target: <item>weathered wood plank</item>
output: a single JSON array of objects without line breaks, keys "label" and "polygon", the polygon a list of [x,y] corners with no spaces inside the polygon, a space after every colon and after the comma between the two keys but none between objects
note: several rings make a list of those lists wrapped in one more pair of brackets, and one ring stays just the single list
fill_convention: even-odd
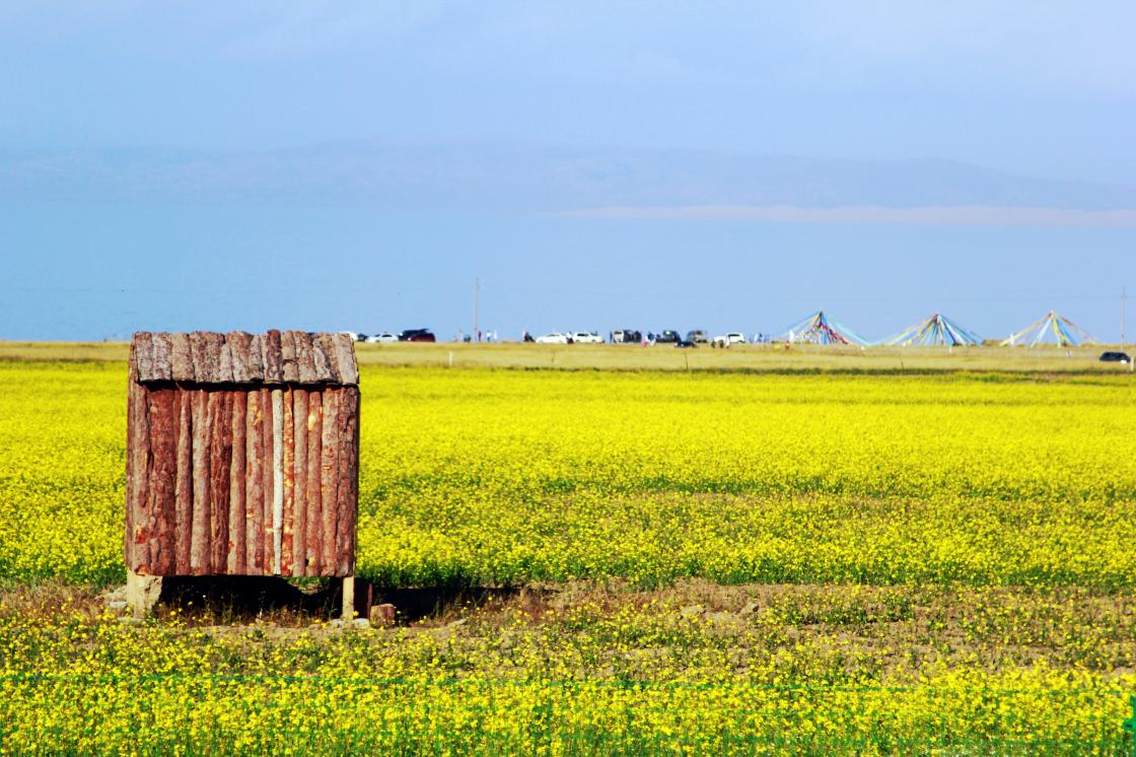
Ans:
[{"label": "weathered wood plank", "polygon": [[178,425],[176,446],[177,466],[175,489],[175,566],[177,575],[190,575],[190,556],[193,503],[192,455],[193,443],[193,416],[192,411],[193,395],[191,391],[178,389]]},{"label": "weathered wood plank", "polygon": [[230,486],[229,475],[232,452],[232,439],[230,414],[232,409],[231,393],[223,390],[214,390],[209,392],[211,436],[210,469],[210,573],[225,573],[228,549],[228,511]]},{"label": "weathered wood plank", "polygon": [[262,409],[262,421],[261,425],[263,462],[262,467],[262,489],[263,495],[262,536],[264,553],[261,567],[264,574],[269,575],[273,573],[275,562],[274,510],[273,417],[271,390],[262,388],[259,392]]},{"label": "weathered wood plank", "polygon": [[293,391],[288,388],[283,390],[282,407],[282,480],[283,484],[282,521],[282,538],[279,575],[292,576],[295,499],[295,470],[294,423],[293,412],[294,404]]},{"label": "weathered wood plank", "polygon": [[317,382],[318,375],[314,361],[312,338],[310,334],[298,331],[293,333],[295,344],[298,378],[299,382],[306,385],[310,385]]},{"label": "weathered wood plank", "polygon": [[151,575],[172,575],[175,569],[174,532],[176,521],[175,496],[177,465],[177,391],[172,388],[161,388],[148,391],[148,414],[150,467],[147,496],[149,544],[149,567]]},{"label": "weathered wood plank", "polygon": [[194,381],[204,383],[212,380],[212,371],[209,363],[206,332],[196,331],[189,334],[190,353],[193,365]]},{"label": "weathered wood plank", "polygon": [[324,368],[320,380],[325,383],[339,383],[338,365],[334,335],[326,333],[320,333],[313,338],[313,355],[322,355]]},{"label": "weathered wood plank", "polygon": [[337,559],[336,552],[336,540],[338,489],[338,445],[339,433],[338,422],[339,394],[337,390],[330,389],[323,392],[322,402],[321,475],[321,525],[320,529],[321,551],[320,575],[331,575],[335,573]]},{"label": "weathered wood plank", "polygon": [[131,524],[129,566],[134,572],[144,575],[151,575],[149,555],[149,517],[146,496],[149,474],[149,429],[147,388],[135,382],[131,382],[128,391],[128,427],[131,431],[129,441],[129,454],[130,476],[128,494],[128,510]]},{"label": "weathered wood plank", "polygon": [[338,420],[338,458],[336,552],[337,559],[336,576],[352,576],[354,569],[354,543],[356,527],[358,476],[357,438],[358,430],[358,389],[352,385],[335,390],[339,397]]},{"label": "weathered wood plank", "polygon": [[232,353],[231,346],[224,335],[218,334],[220,345],[219,374],[219,380],[223,382],[229,383],[234,381]]},{"label": "weathered wood plank", "polygon": [[307,446],[306,501],[305,550],[306,554],[305,575],[310,576],[319,575],[322,546],[321,530],[322,524],[321,502],[322,420],[322,394],[317,391],[310,391],[308,395],[307,436]]},{"label": "weathered wood plank", "polygon": [[234,331],[226,334],[226,344],[229,350],[231,363],[230,368],[234,383],[243,384],[253,382],[253,373],[250,366],[251,359],[250,354],[252,335],[244,332]]},{"label": "weathered wood plank", "polygon": [[257,334],[251,336],[249,344],[248,359],[246,366],[250,383],[260,383],[264,381],[263,344],[263,340],[261,335]]},{"label": "weathered wood plank", "polygon": [[334,334],[331,339],[334,344],[338,379],[342,384],[354,385],[358,383],[358,370],[354,350],[354,344],[350,336],[345,334]]},{"label": "weathered wood plank", "polygon": [[230,476],[228,526],[228,540],[226,560],[226,569],[229,574],[238,575],[245,573],[246,559],[245,489],[246,479],[245,467],[246,459],[247,393],[239,390],[232,393],[232,404],[230,415],[232,442],[232,450],[230,460]]},{"label": "weathered wood plank", "polygon": [[264,550],[263,537],[263,452],[262,417],[263,413],[259,390],[247,393],[246,458],[246,573],[250,575],[262,575]]},{"label": "weathered wood plank", "polygon": [[283,432],[284,424],[283,390],[274,388],[271,392],[272,416],[272,440],[273,496],[272,501],[273,523],[273,575],[282,575],[284,484]]},{"label": "weathered wood plank", "polygon": [[301,576],[305,574],[306,554],[306,525],[307,511],[306,507],[307,495],[306,487],[307,475],[307,450],[308,394],[306,388],[293,389],[293,413],[294,465],[293,564],[292,575]]},{"label": "weathered wood plank", "polygon": [[173,380],[177,382],[195,382],[194,361],[189,335],[184,333],[174,333],[170,335],[171,347],[171,368]]},{"label": "weathered wood plank", "polygon": [[296,352],[295,331],[283,331],[281,334],[281,357],[283,381],[287,383],[294,384],[299,381],[299,373]]},{"label": "weathered wood plank", "polygon": [[152,336],[150,332],[136,332],[132,339],[130,358],[136,367],[138,380],[144,382],[153,380],[153,357]]},{"label": "weathered wood plank", "polygon": [[193,446],[192,452],[193,484],[190,560],[190,572],[195,575],[203,575],[209,571],[210,551],[209,543],[210,533],[210,451],[212,422],[207,392],[203,390],[193,390],[192,408]]},{"label": "weathered wood plank", "polygon": [[[197,380],[209,383],[221,383],[231,380],[231,373],[227,378],[222,369],[222,354],[224,342],[224,336],[216,332],[203,332],[201,338],[204,344],[206,377]],[[195,373],[201,367],[195,366]]]},{"label": "weathered wood plank", "polygon": [[327,335],[316,334],[312,338],[311,343],[312,347],[313,381],[317,383],[331,383],[334,379],[331,363],[333,358],[329,358],[329,351],[324,348],[327,341]]},{"label": "weathered wood plank", "polygon": [[264,374],[264,382],[272,384],[283,383],[282,347],[281,340],[281,332],[277,330],[270,330],[263,336]]},{"label": "weathered wood plank", "polygon": [[153,377],[154,381],[169,381],[173,379],[172,366],[172,344],[171,335],[165,332],[152,334],[153,359],[152,363]]}]

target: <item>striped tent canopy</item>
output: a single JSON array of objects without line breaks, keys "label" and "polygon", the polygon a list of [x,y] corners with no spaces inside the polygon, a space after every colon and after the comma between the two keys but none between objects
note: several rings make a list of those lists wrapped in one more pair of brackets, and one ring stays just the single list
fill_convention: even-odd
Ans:
[{"label": "striped tent canopy", "polygon": [[909,327],[898,334],[882,343],[891,346],[962,346],[977,345],[981,343],[981,338],[940,313],[935,313],[919,323]]},{"label": "striped tent canopy", "polygon": [[1051,309],[1045,316],[1019,331],[1012,334],[1000,344],[1004,346],[1027,346],[1054,345],[1065,347],[1096,343],[1094,338],[1083,329]]},{"label": "striped tent canopy", "polygon": [[866,345],[866,341],[839,322],[830,317],[821,309],[796,323],[778,337],[778,341],[824,345],[845,344]]}]

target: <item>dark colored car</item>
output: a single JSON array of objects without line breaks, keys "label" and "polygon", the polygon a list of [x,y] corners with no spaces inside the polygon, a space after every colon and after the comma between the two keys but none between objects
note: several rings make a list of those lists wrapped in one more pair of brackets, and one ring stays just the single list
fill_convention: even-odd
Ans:
[{"label": "dark colored car", "polygon": [[436,338],[434,334],[427,329],[409,329],[401,332],[398,336],[399,341],[412,342],[436,342]]},{"label": "dark colored car", "polygon": [[669,343],[676,344],[683,340],[681,338],[678,331],[672,330],[665,330],[655,336],[656,343]]},{"label": "dark colored car", "polygon": [[1131,362],[1130,356],[1126,352],[1112,351],[1105,351],[1099,358],[1100,362],[1114,362],[1127,364]]},{"label": "dark colored car", "polygon": [[685,339],[687,340],[682,340],[675,343],[675,347],[680,349],[695,348],[698,346],[697,342],[689,339]]}]

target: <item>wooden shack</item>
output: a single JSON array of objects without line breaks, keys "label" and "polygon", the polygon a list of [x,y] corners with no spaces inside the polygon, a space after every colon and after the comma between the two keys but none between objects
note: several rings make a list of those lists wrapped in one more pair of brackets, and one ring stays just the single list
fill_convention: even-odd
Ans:
[{"label": "wooden shack", "polygon": [[344,579],[344,608],[352,607],[358,500],[359,425],[358,369],[351,339],[347,335],[293,331],[271,331],[257,335],[242,332],[138,333],[133,336],[129,359],[125,555],[135,607],[156,600],[153,578],[196,575],[334,577]]}]

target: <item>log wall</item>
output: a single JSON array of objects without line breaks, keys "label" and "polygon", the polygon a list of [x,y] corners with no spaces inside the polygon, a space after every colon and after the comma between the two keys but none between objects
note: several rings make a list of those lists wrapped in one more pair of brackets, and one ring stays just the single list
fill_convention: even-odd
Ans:
[{"label": "log wall", "polygon": [[303,386],[241,387],[132,382],[129,386],[127,457],[126,560],[131,570],[142,575],[217,575],[349,576],[354,573],[358,485],[359,390],[357,386]]}]

